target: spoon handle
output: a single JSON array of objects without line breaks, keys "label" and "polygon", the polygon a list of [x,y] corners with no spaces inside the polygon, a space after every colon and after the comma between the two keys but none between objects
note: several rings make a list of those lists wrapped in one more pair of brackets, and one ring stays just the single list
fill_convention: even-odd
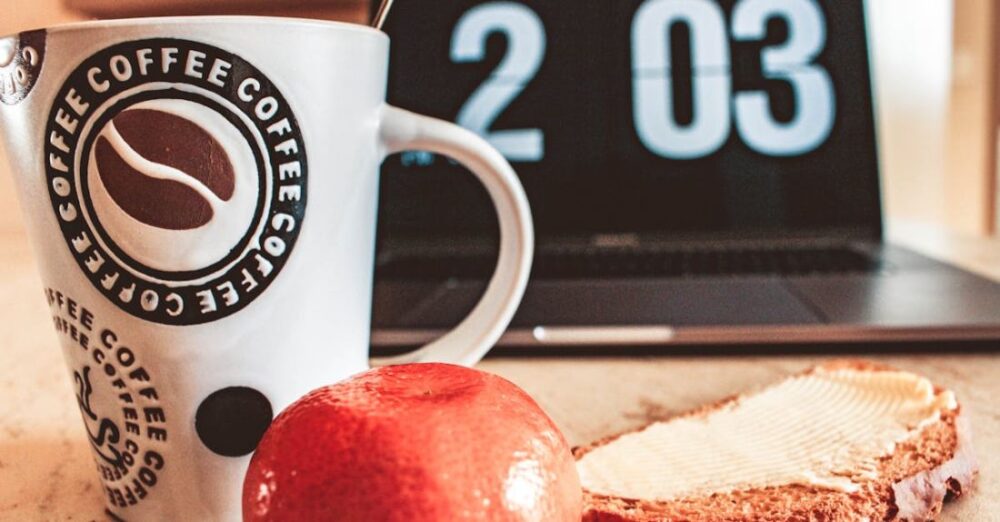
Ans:
[{"label": "spoon handle", "polygon": [[382,0],[382,1],[372,21],[371,25],[377,29],[381,30],[384,23],[388,15],[393,3],[393,0]]}]

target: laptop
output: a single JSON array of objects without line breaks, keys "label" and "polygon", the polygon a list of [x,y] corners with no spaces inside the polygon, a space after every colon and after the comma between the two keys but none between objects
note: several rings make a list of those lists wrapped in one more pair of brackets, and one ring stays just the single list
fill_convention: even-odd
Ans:
[{"label": "laptop", "polygon": [[[517,171],[531,203],[538,235],[531,283],[501,346],[674,345],[1000,339],[1000,285],[883,241],[879,167],[864,3],[859,1],[753,0],[534,0],[530,1],[398,0],[385,28],[392,38],[388,99],[392,104],[454,121],[481,134],[505,155]],[[428,342],[456,325],[476,304],[495,266],[498,231],[487,195],[470,174],[444,157],[417,151],[390,157],[383,167],[372,337],[376,352]]]}]

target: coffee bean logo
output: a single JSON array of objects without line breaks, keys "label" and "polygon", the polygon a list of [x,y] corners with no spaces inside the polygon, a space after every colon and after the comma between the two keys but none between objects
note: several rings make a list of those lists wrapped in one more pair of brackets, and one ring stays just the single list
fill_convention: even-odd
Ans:
[{"label": "coffee bean logo", "polygon": [[150,267],[167,272],[191,272],[223,260],[245,237],[260,196],[259,168],[249,145],[236,126],[218,113],[201,104],[182,99],[158,99],[138,102],[108,113],[95,128],[87,169],[94,218],[126,255]]},{"label": "coffee bean logo", "polygon": [[130,216],[147,225],[170,230],[187,230],[207,225],[213,217],[214,210],[233,196],[235,185],[234,168],[225,150],[206,130],[185,118],[161,111],[148,109],[132,109],[121,112],[106,125],[95,146],[96,165],[101,179],[111,198]]},{"label": "coffee bean logo", "polygon": [[188,325],[209,323],[238,312],[260,297],[279,276],[293,252],[305,216],[308,169],[304,138],[291,104],[262,70],[230,51],[192,40],[154,38],[116,43],[87,57],[72,70],[55,96],[48,114],[43,155],[52,210],[69,249],[83,274],[107,300],[133,316],[163,324]]}]

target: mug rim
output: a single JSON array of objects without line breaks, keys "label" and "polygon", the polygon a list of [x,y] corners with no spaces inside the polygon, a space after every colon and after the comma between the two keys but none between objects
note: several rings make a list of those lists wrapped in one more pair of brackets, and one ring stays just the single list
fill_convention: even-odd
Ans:
[{"label": "mug rim", "polygon": [[386,33],[369,25],[339,21],[297,17],[264,16],[254,15],[187,15],[183,16],[164,16],[87,20],[57,24],[52,26],[25,30],[5,35],[0,35],[0,39],[16,37],[21,33],[35,31],[44,31],[51,33],[73,32],[86,30],[159,25],[204,24],[234,23],[296,26],[332,30],[340,32],[352,32],[388,38]]}]

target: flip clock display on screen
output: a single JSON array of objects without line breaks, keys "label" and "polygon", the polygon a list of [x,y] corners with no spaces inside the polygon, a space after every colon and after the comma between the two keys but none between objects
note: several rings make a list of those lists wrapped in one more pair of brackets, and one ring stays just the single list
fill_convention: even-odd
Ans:
[{"label": "flip clock display on screen", "polygon": [[[807,0],[654,0],[502,1],[436,0],[433,10],[414,0],[399,0],[385,30],[393,37],[390,96],[393,103],[455,121],[481,134],[513,162],[533,201],[546,200],[546,206],[534,205],[540,235],[583,225],[610,232],[640,224],[657,230],[768,229],[788,225],[820,228],[847,218],[866,223],[877,210],[876,159],[862,3]],[[403,230],[411,223],[439,222],[444,229],[479,232],[492,227],[486,204],[459,167],[438,156],[414,151],[390,160],[385,169],[383,231]],[[442,195],[439,184],[424,183],[396,173],[414,170],[451,179],[454,192]],[[842,184],[864,185],[871,198],[841,197]],[[410,203],[446,198],[469,205]],[[553,196],[565,190],[574,194],[553,205]]]}]

